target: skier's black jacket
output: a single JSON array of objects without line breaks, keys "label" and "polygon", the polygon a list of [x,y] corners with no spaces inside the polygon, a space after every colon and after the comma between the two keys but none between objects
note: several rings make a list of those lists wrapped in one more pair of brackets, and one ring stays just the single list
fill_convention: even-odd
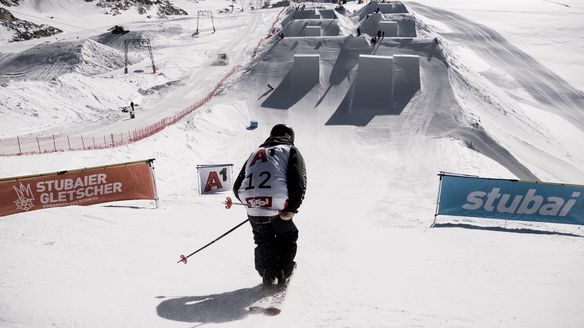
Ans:
[{"label": "skier's black jacket", "polygon": [[[306,189],[307,181],[305,163],[303,158],[298,150],[288,136],[277,136],[275,137],[270,137],[259,147],[270,147],[283,144],[287,145],[291,145],[286,175],[288,194],[288,198],[287,207],[283,210],[285,211],[297,213],[300,206],[304,198]],[[237,199],[241,200],[239,197],[238,191],[245,177],[245,169],[247,162],[245,162],[233,186],[233,191]]]}]

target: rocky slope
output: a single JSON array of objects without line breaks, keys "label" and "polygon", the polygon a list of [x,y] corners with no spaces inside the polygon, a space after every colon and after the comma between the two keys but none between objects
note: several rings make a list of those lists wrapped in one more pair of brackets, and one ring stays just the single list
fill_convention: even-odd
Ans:
[{"label": "rocky slope", "polygon": [[[17,8],[21,4],[21,0],[0,0],[0,5],[6,6],[7,8],[0,7],[0,24],[8,31],[10,36],[8,41],[14,42],[50,36],[62,32],[60,29],[44,24],[39,25],[16,17],[9,11],[8,7],[13,7]],[[186,11],[176,6],[168,0],[80,0],[78,1],[94,2],[97,10],[101,10],[107,15],[118,15],[129,10],[137,10],[140,14],[145,15],[155,9],[158,16],[179,15],[189,15]]]},{"label": "rocky slope", "polygon": [[[50,36],[62,32],[60,29],[44,24],[39,25],[28,21],[17,18],[8,10],[0,7],[0,25],[4,26],[9,32],[12,32],[12,38],[8,41],[20,41]],[[17,1],[15,0],[11,2]],[[0,0],[5,1],[7,0]]]}]

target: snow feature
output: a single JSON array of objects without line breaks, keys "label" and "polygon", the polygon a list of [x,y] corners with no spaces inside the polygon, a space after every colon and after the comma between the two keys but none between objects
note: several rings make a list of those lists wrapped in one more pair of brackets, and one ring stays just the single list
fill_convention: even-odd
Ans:
[{"label": "snow feature", "polygon": [[417,37],[415,22],[414,17],[410,14],[397,14],[385,15],[378,13],[373,13],[367,18],[360,21],[360,25],[361,33],[365,33],[371,36],[376,36],[378,31],[387,29],[384,37],[403,37],[412,38]]},{"label": "snow feature", "polygon": [[[285,37],[319,36],[337,36],[341,34],[340,30],[339,25],[336,19],[297,19],[287,24],[284,31]],[[315,29],[318,28],[318,32],[315,32],[311,35],[309,31],[311,29]]]},{"label": "snow feature", "polygon": [[401,14],[409,12],[404,4],[400,1],[390,1],[385,3],[381,3],[377,1],[371,1],[357,11],[358,17],[359,15],[359,20],[364,20],[367,16],[375,13],[380,14]]},{"label": "snow feature", "polygon": [[354,92],[350,109],[350,115],[355,111],[381,111],[392,107],[393,99],[393,57],[389,56],[368,55],[360,54],[355,83]]},{"label": "snow feature", "polygon": [[[125,63],[124,53],[119,50],[89,39],[76,42],[57,42],[46,44],[41,44],[25,51],[12,55],[0,63],[0,81],[15,80],[50,80],[65,74],[74,72],[87,76],[102,74],[123,68]],[[128,65],[134,64],[144,59],[145,55],[130,53],[128,57]],[[51,56],[45,55],[51,52]]]},{"label": "snow feature", "polygon": [[[367,327],[408,326],[435,327],[556,326],[577,327],[581,324],[584,254],[577,227],[450,218],[440,228],[428,229],[433,217],[438,183],[437,172],[442,170],[505,178],[540,178],[547,181],[583,183],[582,129],[536,100],[512,98],[505,91],[505,83],[476,74],[458,52],[470,43],[448,42],[459,33],[436,35],[412,9],[421,37],[412,40],[388,38],[372,47],[364,36],[275,38],[236,81],[232,81],[206,105],[181,122],[135,144],[105,150],[54,153],[23,157],[0,157],[2,177],[56,171],[153,157],[161,206],[157,209],[132,209],[116,203],[102,206],[55,208],[0,219],[0,317],[11,326],[154,327],[174,326],[261,327]],[[237,230],[184,265],[176,263],[179,254],[195,249],[245,219],[244,211],[225,210],[221,204],[225,195],[200,196],[196,190],[195,165],[207,163],[240,163],[266,138],[273,123],[290,123],[296,131],[296,143],[306,160],[309,180],[307,196],[295,220],[300,230],[298,268],[280,317],[249,316],[245,308],[262,296],[253,263],[253,243],[250,228]],[[248,38],[255,28],[267,32],[278,11],[267,9],[229,15],[222,23],[232,23],[230,33],[173,40],[168,54],[160,50],[162,73],[180,77],[185,86],[172,85],[154,109],[166,115],[174,108],[184,109],[183,97],[192,100],[208,92],[203,85],[215,85],[222,75],[204,61],[224,49],[234,49],[232,58],[250,54],[260,38]],[[348,117],[346,104],[358,72],[360,55],[394,57],[394,108],[388,113]],[[289,99],[296,55],[319,55],[319,83]],[[129,88],[107,99],[124,102],[144,76],[130,73],[126,80],[104,76],[84,77],[84,90],[106,85]],[[397,89],[407,81],[398,64],[399,56],[419,56],[420,89],[406,96]],[[43,99],[34,108],[48,116],[61,115],[62,102],[77,100],[78,93],[62,93],[63,100],[52,99],[52,90],[25,90]],[[3,109],[3,134],[21,127],[29,122]],[[512,56],[499,55],[499,68],[509,69],[522,52],[515,48]],[[356,32],[355,20],[339,18],[340,30]],[[267,106],[261,96],[269,83],[276,88],[267,96],[276,107]],[[481,2],[439,0],[472,9]],[[514,17],[527,23],[532,3]],[[557,86],[561,81],[541,73],[542,83]],[[14,81],[1,89],[3,95],[25,81]],[[256,130],[245,130],[251,117],[260,123]],[[446,25],[451,15],[439,15],[434,18]],[[130,120],[121,122],[137,128],[141,123]],[[79,129],[95,130],[83,120]],[[576,16],[575,8],[560,8]],[[198,1],[208,7],[219,2]],[[538,6],[561,6],[542,1]],[[501,39],[489,46],[503,46]]]}]

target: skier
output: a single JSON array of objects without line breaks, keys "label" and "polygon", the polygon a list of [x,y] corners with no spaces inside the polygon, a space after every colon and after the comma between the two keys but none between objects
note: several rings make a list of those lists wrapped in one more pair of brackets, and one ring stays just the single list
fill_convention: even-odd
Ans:
[{"label": "skier", "polygon": [[132,101],[130,105],[131,107],[130,114],[130,118],[133,119],[135,118],[134,104]]},{"label": "skier", "polygon": [[262,278],[264,286],[269,287],[276,284],[284,287],[296,264],[294,260],[297,250],[298,230],[292,219],[297,212],[304,198],[307,182],[305,164],[300,152],[294,145],[294,131],[290,126],[283,124],[276,124],[271,130],[270,135],[258,149],[252,153],[243,166],[232,188],[236,198],[248,205],[246,209],[251,226],[256,246],[254,253],[255,257],[255,267]]}]

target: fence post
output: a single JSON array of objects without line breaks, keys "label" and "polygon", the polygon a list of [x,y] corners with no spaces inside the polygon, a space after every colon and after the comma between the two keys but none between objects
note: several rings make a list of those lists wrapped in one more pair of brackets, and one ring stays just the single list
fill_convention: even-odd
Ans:
[{"label": "fence post", "polygon": [[67,139],[70,152],[71,150],[71,145],[69,135],[67,135]]},{"label": "fence post", "polygon": [[82,147],[83,145],[83,150],[85,150],[85,146],[84,142],[83,135],[81,135]]},{"label": "fence post", "polygon": [[112,147],[115,147],[115,142],[113,132],[111,135],[112,145]]},{"label": "fence post", "polygon": [[104,144],[102,149],[105,148],[107,148],[107,142],[105,134],[103,137],[104,141]]},{"label": "fence post", "polygon": [[19,150],[19,155],[22,155],[22,153],[20,141],[18,136],[17,135],[17,139]]},{"label": "fence post", "polygon": [[54,134],[52,135],[54,146],[54,151],[56,152],[57,151],[56,147],[56,143]]},{"label": "fence post", "polygon": [[38,135],[36,138],[37,142],[38,150],[39,150],[39,154],[41,153],[41,149]]},{"label": "fence post", "polygon": [[94,149],[96,149],[95,136],[91,137],[93,138],[93,143]]}]

